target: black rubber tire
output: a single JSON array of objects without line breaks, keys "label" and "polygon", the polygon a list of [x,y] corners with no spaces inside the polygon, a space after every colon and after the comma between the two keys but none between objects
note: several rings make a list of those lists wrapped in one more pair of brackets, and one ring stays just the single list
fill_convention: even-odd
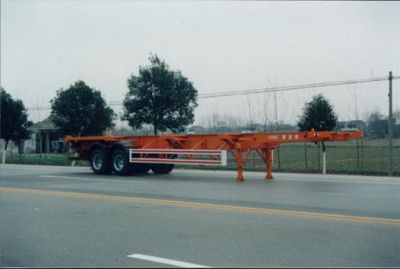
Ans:
[{"label": "black rubber tire", "polygon": [[130,170],[130,165],[128,155],[126,151],[122,149],[117,149],[112,152],[111,159],[111,167],[113,172],[117,175],[123,176],[128,174]]},{"label": "black rubber tire", "polygon": [[91,152],[89,161],[92,169],[95,174],[110,174],[111,172],[111,168],[109,158],[107,154],[104,150],[100,149],[96,149]]},{"label": "black rubber tire", "polygon": [[148,164],[136,163],[132,163],[134,164],[130,164],[130,170],[132,174],[145,174],[150,170],[150,166]]},{"label": "black rubber tire", "polygon": [[151,170],[156,174],[166,174],[170,173],[173,169],[174,168],[174,164],[152,164],[151,166]]}]

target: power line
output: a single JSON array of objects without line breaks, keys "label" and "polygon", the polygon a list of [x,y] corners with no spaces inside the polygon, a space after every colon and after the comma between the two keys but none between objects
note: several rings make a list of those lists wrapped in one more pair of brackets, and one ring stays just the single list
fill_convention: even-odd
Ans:
[{"label": "power line", "polygon": [[[296,90],[311,88],[319,88],[324,87],[345,85],[366,83],[384,81],[388,80],[388,77],[378,77],[374,78],[362,79],[356,80],[338,81],[317,83],[296,85],[289,86],[283,87],[276,87],[253,89],[249,90],[235,91],[219,92],[215,93],[201,94],[197,97],[202,99],[221,97],[241,95],[255,94],[269,92],[276,92]],[[31,110],[37,110],[35,111],[44,110],[50,110],[50,107],[46,106],[47,107],[31,107],[26,109]],[[107,105],[112,106],[118,106],[122,105],[122,101],[112,101]],[[400,76],[393,76],[393,80],[400,79]]]},{"label": "power line", "polygon": [[[328,82],[309,84],[305,84],[297,85],[282,87],[276,87],[264,88],[248,90],[240,91],[222,92],[214,93],[199,95],[199,98],[210,98],[228,96],[241,95],[250,94],[254,94],[268,92],[277,92],[284,91],[297,90],[311,88],[317,88],[322,87],[335,86],[353,84],[367,83],[371,82],[384,81],[389,79],[386,77],[380,77],[376,78],[373,78],[357,80],[340,81]],[[400,76],[396,76],[392,79],[400,79]]]}]

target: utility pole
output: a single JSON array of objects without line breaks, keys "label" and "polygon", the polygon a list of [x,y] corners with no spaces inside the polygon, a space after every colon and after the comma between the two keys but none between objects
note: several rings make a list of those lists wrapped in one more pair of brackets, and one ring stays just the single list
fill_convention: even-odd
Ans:
[{"label": "utility pole", "polygon": [[[278,133],[279,131],[278,114],[277,103],[277,94],[278,93],[274,92],[275,113],[276,130]],[[278,167],[278,171],[282,170],[281,169],[280,156],[280,147],[277,147],[277,151]]]},{"label": "utility pole", "polygon": [[393,176],[392,165],[392,145],[393,133],[392,122],[393,124],[392,115],[392,82],[393,78],[392,73],[390,70],[388,80],[389,78],[389,95],[388,93],[389,100],[389,104],[388,131],[389,144],[388,153],[388,176]]}]

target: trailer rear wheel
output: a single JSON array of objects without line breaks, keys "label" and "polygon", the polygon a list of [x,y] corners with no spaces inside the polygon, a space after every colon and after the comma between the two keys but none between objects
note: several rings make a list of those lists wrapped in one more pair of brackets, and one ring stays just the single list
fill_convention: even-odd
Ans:
[{"label": "trailer rear wheel", "polygon": [[173,169],[174,168],[174,164],[152,164],[151,169],[155,174],[166,174],[170,173]]},{"label": "trailer rear wheel", "polygon": [[114,151],[113,151],[111,159],[111,167],[115,174],[120,175],[127,175],[129,171],[129,165],[128,154],[122,149],[118,149]]},{"label": "trailer rear wheel", "polygon": [[90,158],[90,164],[92,169],[95,174],[107,174],[111,173],[111,169],[109,159],[105,151],[101,149],[96,149],[91,153]]}]

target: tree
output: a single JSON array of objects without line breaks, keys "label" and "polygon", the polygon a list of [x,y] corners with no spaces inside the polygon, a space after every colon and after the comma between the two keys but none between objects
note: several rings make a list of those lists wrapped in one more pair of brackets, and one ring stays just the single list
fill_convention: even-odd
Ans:
[{"label": "tree", "polygon": [[397,109],[394,113],[393,111],[393,137],[395,138],[399,138],[400,136],[400,110]]},{"label": "tree", "polygon": [[368,135],[372,138],[384,138],[388,133],[388,118],[384,116],[378,111],[376,110],[370,114],[367,121],[368,125]]},{"label": "tree", "polygon": [[18,99],[14,100],[11,95],[6,92],[3,88],[0,88],[0,138],[5,140],[3,152],[2,161],[3,165],[5,162],[5,154],[9,141],[12,141],[17,144],[18,143],[29,138],[31,134],[28,128],[33,124],[28,119],[27,111],[22,101]]},{"label": "tree", "polygon": [[[337,123],[337,117],[333,110],[332,106],[326,98],[324,98],[322,94],[320,94],[313,97],[311,101],[305,104],[302,115],[298,123],[298,126],[301,131],[308,131],[312,129],[319,131],[328,131],[332,130],[336,127]],[[322,142],[323,162],[323,174],[327,173],[326,172],[326,148],[324,142]],[[317,147],[319,148],[319,143]],[[319,156],[319,149],[318,153]]]},{"label": "tree", "polygon": [[168,65],[156,55],[149,56],[150,66],[139,66],[139,76],[131,75],[127,82],[128,86],[128,91],[123,102],[124,112],[122,119],[128,121],[130,126],[134,128],[141,128],[143,124],[152,124],[154,133],[156,136],[158,130],[163,131],[170,130],[173,132],[180,132],[184,131],[186,126],[193,123],[194,119],[194,110],[197,105],[197,91],[191,82],[178,71],[174,71],[170,70]]},{"label": "tree", "polygon": [[308,131],[314,129],[317,131],[328,131],[332,130],[336,127],[337,123],[337,117],[333,110],[332,106],[327,99],[323,97],[320,93],[319,95],[314,96],[310,102],[306,103],[304,108],[303,113],[298,123],[298,126],[301,131]]},{"label": "tree", "polygon": [[60,128],[63,134],[82,136],[91,135],[100,135],[108,128],[114,127],[112,122],[114,114],[113,110],[107,106],[105,101],[101,95],[100,91],[92,89],[82,81],[77,81],[66,90],[60,89],[57,93],[56,97],[51,100],[51,116],[52,120],[57,127]]}]

